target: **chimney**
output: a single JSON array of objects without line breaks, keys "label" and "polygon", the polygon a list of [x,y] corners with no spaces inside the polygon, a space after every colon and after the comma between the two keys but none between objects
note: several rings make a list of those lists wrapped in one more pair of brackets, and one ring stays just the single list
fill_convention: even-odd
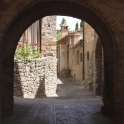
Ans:
[{"label": "chimney", "polygon": [[68,27],[66,20],[61,26],[61,36],[63,37],[68,34],[68,29],[69,25]]}]

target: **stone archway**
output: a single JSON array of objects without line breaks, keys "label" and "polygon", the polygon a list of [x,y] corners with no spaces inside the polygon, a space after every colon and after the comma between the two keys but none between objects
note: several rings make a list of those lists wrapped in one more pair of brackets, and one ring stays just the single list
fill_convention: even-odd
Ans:
[{"label": "stone archway", "polygon": [[[48,2],[43,2],[35,4],[31,6],[29,4],[28,8],[24,10],[15,16],[16,17],[9,27],[8,28],[7,32],[4,32],[4,35],[2,41],[2,47],[3,45],[2,52],[2,67],[0,71],[1,71],[2,77],[2,111],[3,115],[7,115],[12,113],[13,109],[13,71],[14,61],[13,63],[14,58],[14,54],[16,47],[18,41],[22,34],[26,29],[29,26],[35,21],[38,19],[48,15],[66,15],[76,17],[84,20],[87,22],[95,29],[99,36],[103,45],[105,53],[105,76],[104,91],[105,93],[103,99],[104,105],[102,110],[105,112],[107,111],[107,113],[109,112],[113,113],[113,105],[114,101],[113,94],[114,74],[115,60],[115,55],[114,42],[112,34],[105,21],[104,19],[104,22],[102,16],[98,16],[96,12],[91,7],[86,5],[80,4],[77,2],[69,2],[69,0],[65,1],[58,2],[55,0],[56,1]],[[110,63],[113,62],[112,64]]]}]

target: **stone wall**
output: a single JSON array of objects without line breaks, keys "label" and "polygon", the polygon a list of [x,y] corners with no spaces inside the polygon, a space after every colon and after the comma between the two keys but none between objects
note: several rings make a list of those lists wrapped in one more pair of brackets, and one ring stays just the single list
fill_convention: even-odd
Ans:
[{"label": "stone wall", "polygon": [[[74,46],[71,50],[70,48],[69,54],[70,58],[69,56],[69,67],[71,70],[71,74],[77,81],[82,82],[82,59],[81,61],[82,58],[81,57],[82,53],[81,55],[82,51],[82,45],[80,41],[79,41],[76,46]],[[77,50],[79,53],[78,57],[77,55]],[[78,62],[77,64],[77,60],[78,58]]]},{"label": "stone wall", "polygon": [[57,65],[57,59],[54,57],[45,57],[35,60],[15,60],[14,65],[14,95],[17,96],[21,97],[28,98],[42,97],[46,95],[48,97],[55,96],[56,94],[56,89],[57,83],[56,85],[57,73],[56,67]]},{"label": "stone wall", "polygon": [[88,23],[84,23],[84,36],[85,34],[84,41],[84,57],[85,61],[84,59],[85,65],[84,63],[85,67],[85,79],[93,78],[93,77],[94,63],[95,65],[94,59],[95,51],[94,53],[95,44],[94,39],[94,35],[95,31],[94,30]]},{"label": "stone wall", "polygon": [[48,52],[56,56],[56,35],[57,31],[56,26],[56,18],[58,17],[54,16],[47,16],[43,18],[42,19],[42,28],[41,26],[42,34],[41,33],[42,37],[41,39],[42,45],[42,50],[43,56],[45,56],[49,53]]}]

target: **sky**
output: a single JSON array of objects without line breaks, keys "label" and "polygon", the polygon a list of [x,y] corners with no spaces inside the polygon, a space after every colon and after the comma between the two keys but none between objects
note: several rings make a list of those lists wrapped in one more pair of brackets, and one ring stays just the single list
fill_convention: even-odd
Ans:
[{"label": "sky", "polygon": [[80,21],[82,20],[79,19],[67,16],[57,16],[57,29],[60,29],[60,25],[59,25],[64,17],[69,27],[70,31],[76,30],[75,29],[75,24],[78,22],[80,26]]}]

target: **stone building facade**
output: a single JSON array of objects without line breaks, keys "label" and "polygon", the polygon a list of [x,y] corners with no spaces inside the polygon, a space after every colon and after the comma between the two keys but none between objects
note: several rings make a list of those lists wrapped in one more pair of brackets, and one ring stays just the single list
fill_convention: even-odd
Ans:
[{"label": "stone building facade", "polygon": [[117,124],[124,124],[124,66],[123,62],[124,60],[124,41],[123,43],[124,35],[124,10],[123,12],[124,7],[123,0],[113,0],[109,1],[97,0],[43,0],[28,0],[24,1],[20,0],[1,0],[0,3],[0,81],[1,109],[2,115],[11,115],[13,112],[14,99],[13,98],[13,83],[14,77],[13,79],[14,69],[14,54],[18,41],[25,29],[29,27],[33,22],[45,16],[50,15],[57,15],[55,14],[63,15],[67,15],[83,19],[91,25],[95,30],[99,36],[100,39],[103,46],[104,52],[104,88],[103,103],[102,112],[107,115],[111,115],[114,114],[114,122]]},{"label": "stone building facade", "polygon": [[39,21],[34,22],[31,26],[26,29],[26,31],[25,31],[20,39],[20,43],[24,43],[33,44],[37,45],[37,49],[41,52],[42,56],[47,56],[48,53],[54,54],[55,57],[56,53],[56,31],[57,33],[56,26],[56,16],[47,16],[43,18],[38,20]]},{"label": "stone building facade", "polygon": [[84,70],[85,75],[84,73],[85,78],[83,79],[88,80],[92,80],[93,84],[92,83],[93,87],[93,93],[99,95],[103,95],[103,89],[104,85],[103,87],[104,77],[104,52],[103,47],[100,40],[98,35],[92,27],[87,23],[85,23],[84,26],[84,37],[85,35],[84,40],[84,66],[85,72]]},{"label": "stone building facade", "polygon": [[[58,74],[62,76],[70,76],[74,77],[77,81],[82,82],[83,82],[85,86],[89,85],[89,80],[91,83],[92,89],[94,94],[101,95],[103,94],[103,85],[104,77],[103,64],[102,64],[104,60],[102,51],[103,51],[102,45],[99,40],[97,33],[94,30],[88,23],[84,22],[84,24],[83,29],[70,33],[68,33],[68,28],[66,28],[68,26],[65,26],[66,32],[66,35],[59,40],[57,42],[58,47],[57,51],[58,55]],[[63,33],[63,30],[60,31]],[[99,46],[97,45],[100,44]]]},{"label": "stone building facade", "polygon": [[[61,76],[72,76],[76,78],[76,79],[81,81],[82,79],[82,60],[80,60],[80,56],[82,55],[82,50],[81,41],[83,36],[82,34],[82,30],[78,30],[80,31],[73,32],[68,34],[68,33],[63,37],[59,40],[57,41],[58,47],[57,54],[58,52],[58,74],[63,75]],[[67,75],[66,74],[66,72],[68,72]],[[70,72],[67,71],[71,70],[70,71]],[[77,55],[78,53],[78,57]],[[69,73],[71,74],[68,74]]]},{"label": "stone building facade", "polygon": [[41,20],[39,20],[35,22],[30,26],[28,27],[21,37],[19,41],[19,43],[25,43],[32,44],[30,43],[40,45],[40,41],[41,39],[40,38],[41,28],[40,24]]}]

